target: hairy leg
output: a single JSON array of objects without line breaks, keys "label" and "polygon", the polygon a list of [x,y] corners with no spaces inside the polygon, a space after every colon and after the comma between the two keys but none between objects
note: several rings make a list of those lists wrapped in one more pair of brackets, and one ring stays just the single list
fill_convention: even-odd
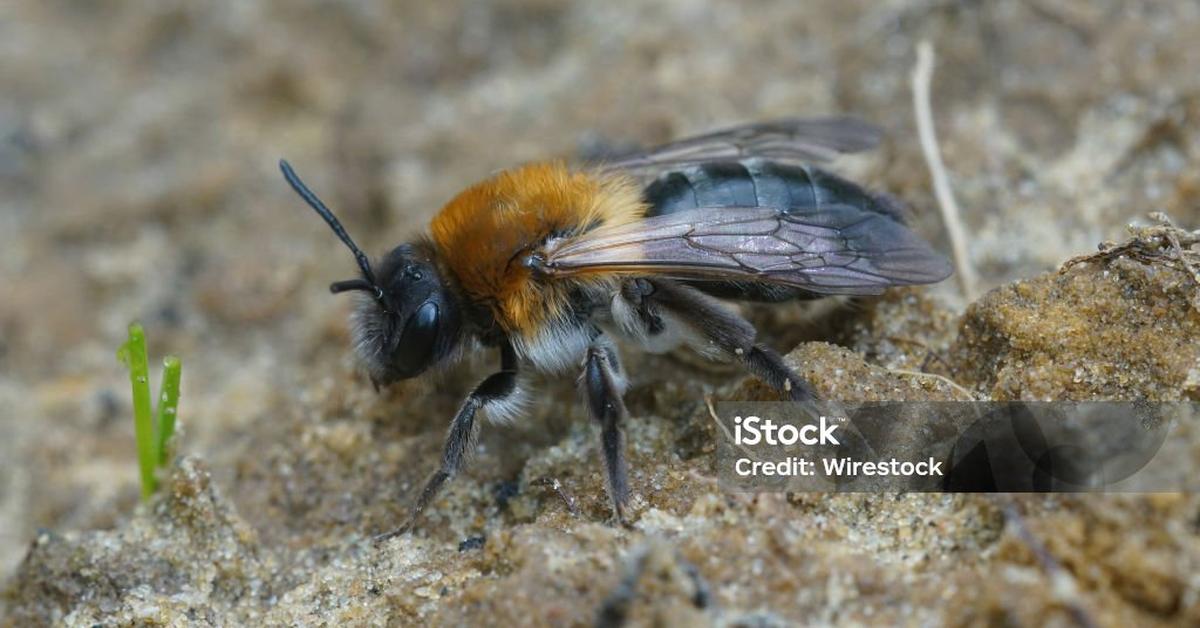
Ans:
[{"label": "hairy leg", "polygon": [[587,399],[587,406],[591,416],[600,426],[601,448],[606,474],[606,483],[617,523],[623,524],[625,510],[629,497],[629,490],[624,452],[624,436],[622,425],[627,413],[622,398],[625,388],[625,380],[622,374],[615,349],[606,337],[598,335],[589,348],[581,380]]},{"label": "hairy leg", "polygon": [[515,353],[507,341],[501,348],[501,370],[485,379],[469,394],[451,423],[445,442],[440,467],[427,480],[412,509],[406,522],[399,528],[375,537],[376,542],[381,542],[411,530],[419,517],[440,491],[446,481],[455,476],[464,466],[469,455],[475,450],[476,416],[478,411],[493,406],[501,406],[519,392],[517,385],[517,362]]},{"label": "hairy leg", "polygon": [[669,312],[681,322],[693,328],[702,339],[721,352],[740,360],[750,372],[795,401],[810,401],[816,398],[811,386],[785,363],[780,355],[765,345],[756,343],[757,331],[750,323],[715,299],[696,289],[667,280],[643,280],[654,288],[648,294],[644,286],[638,291],[647,306],[656,306]]}]

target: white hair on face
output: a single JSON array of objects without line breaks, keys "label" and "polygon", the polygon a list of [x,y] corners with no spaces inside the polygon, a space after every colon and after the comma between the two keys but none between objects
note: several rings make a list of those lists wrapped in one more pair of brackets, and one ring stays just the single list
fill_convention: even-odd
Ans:
[{"label": "white hair on face", "polygon": [[385,317],[378,302],[371,295],[359,295],[351,319],[352,336],[355,352],[371,376],[380,377],[386,372],[385,364],[388,338]]}]

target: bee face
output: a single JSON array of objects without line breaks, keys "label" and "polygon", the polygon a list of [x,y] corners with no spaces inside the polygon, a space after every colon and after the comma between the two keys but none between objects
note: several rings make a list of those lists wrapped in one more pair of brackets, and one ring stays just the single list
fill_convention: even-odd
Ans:
[{"label": "bee face", "polygon": [[361,278],[337,282],[329,287],[332,293],[355,291],[363,293],[354,317],[354,341],[358,353],[376,387],[417,376],[449,355],[456,345],[462,329],[459,305],[442,278],[436,265],[432,246],[423,242],[404,244],[395,248],[375,267],[353,240],[333,213],[300,179],[286,161],[280,161],[280,168],[289,184],[309,204],[353,254],[361,271]]},{"label": "bee face", "polygon": [[384,385],[419,375],[448,355],[455,346],[461,327],[458,304],[453,299],[432,258],[432,254],[420,245],[402,244],[387,254],[375,269],[375,283],[377,290],[362,297],[355,314],[354,338],[357,351],[374,383]]}]

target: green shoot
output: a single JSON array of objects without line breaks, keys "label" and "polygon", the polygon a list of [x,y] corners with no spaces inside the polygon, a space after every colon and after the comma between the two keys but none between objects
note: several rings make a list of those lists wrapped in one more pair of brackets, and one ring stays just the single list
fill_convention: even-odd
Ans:
[{"label": "green shoot", "polygon": [[118,359],[129,368],[132,391],[136,439],[141,479],[142,499],[147,501],[156,489],[155,469],[157,458],[154,423],[152,413],[144,330],[140,324],[132,323],[129,327],[129,337],[127,342],[122,345],[117,354]]},{"label": "green shoot", "polygon": [[136,322],[129,325],[129,338],[117,352],[118,359],[129,368],[133,399],[135,432],[141,483],[141,497],[147,501],[157,488],[156,468],[165,467],[169,464],[173,447],[171,442],[175,429],[180,387],[181,365],[180,359],[172,355],[165,358],[161,391],[156,416],[152,414],[147,355],[144,329]]},{"label": "green shoot", "polygon": [[172,446],[171,440],[174,433],[180,389],[181,363],[177,356],[167,356],[164,361],[164,369],[157,415],[158,435],[158,463],[159,467],[165,467],[169,464]]}]

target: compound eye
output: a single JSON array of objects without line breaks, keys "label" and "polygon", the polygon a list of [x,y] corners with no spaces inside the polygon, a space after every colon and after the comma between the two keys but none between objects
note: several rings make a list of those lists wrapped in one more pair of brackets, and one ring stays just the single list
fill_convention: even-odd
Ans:
[{"label": "compound eye", "polygon": [[434,348],[436,343],[440,312],[436,303],[430,301],[425,303],[412,314],[402,333],[396,357],[396,366],[408,376],[413,376],[427,368],[432,361]]}]

